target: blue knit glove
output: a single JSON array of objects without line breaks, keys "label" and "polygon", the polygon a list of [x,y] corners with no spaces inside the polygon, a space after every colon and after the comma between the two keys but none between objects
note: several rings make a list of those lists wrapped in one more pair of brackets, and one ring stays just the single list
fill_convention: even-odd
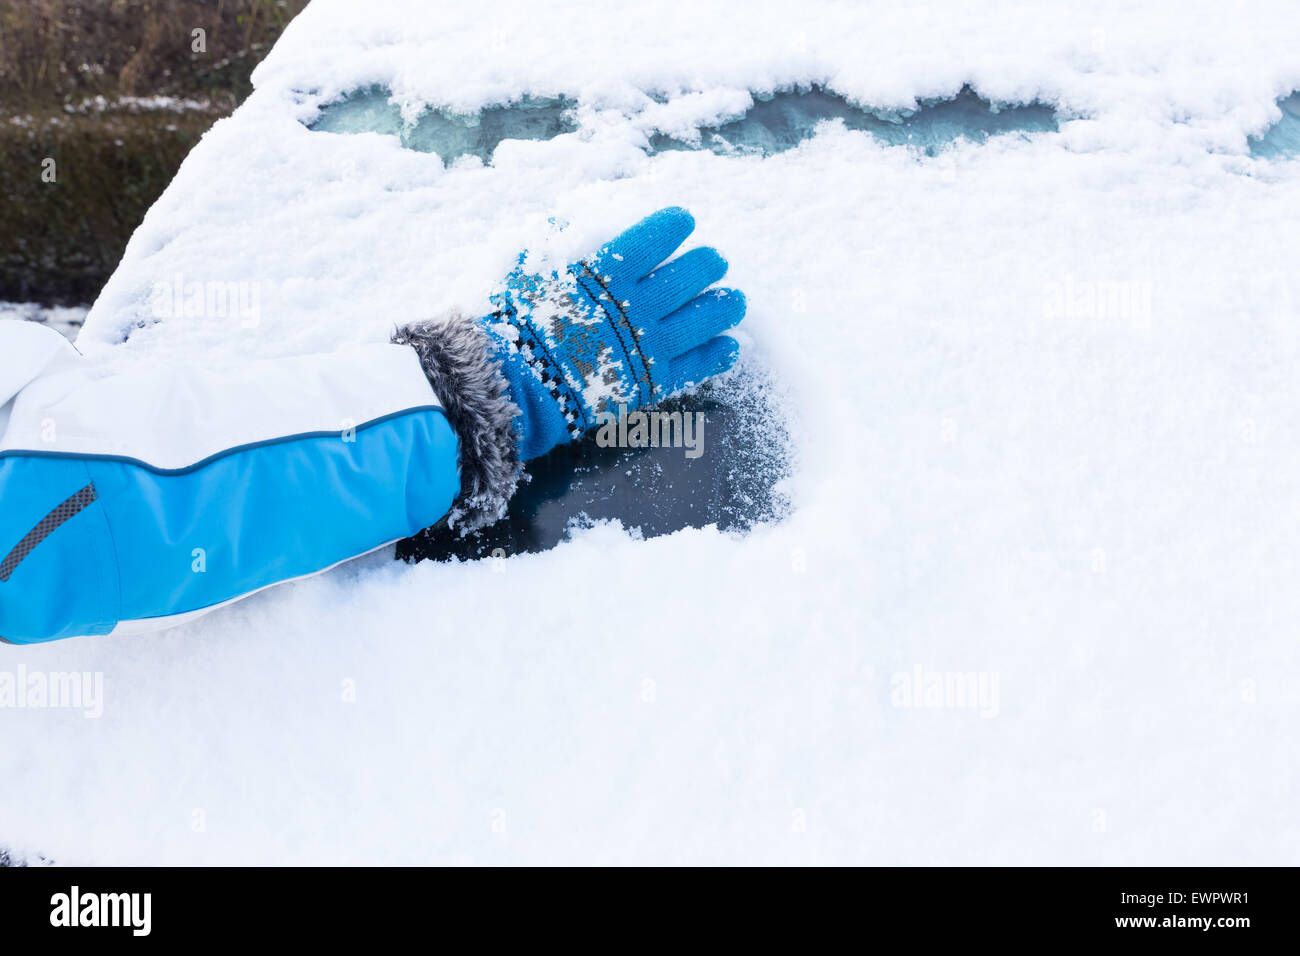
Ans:
[{"label": "blue knit glove", "polygon": [[597,415],[650,406],[731,368],[738,354],[738,342],[722,334],[745,316],[745,297],[737,289],[704,289],[724,276],[728,263],[712,248],[696,248],[661,266],[695,228],[689,212],[674,206],[651,215],[607,244],[591,259],[578,262],[548,276],[523,273],[522,260],[491,300],[498,310],[480,320],[490,333],[520,415],[515,421],[521,460],[534,458],[598,425]]}]

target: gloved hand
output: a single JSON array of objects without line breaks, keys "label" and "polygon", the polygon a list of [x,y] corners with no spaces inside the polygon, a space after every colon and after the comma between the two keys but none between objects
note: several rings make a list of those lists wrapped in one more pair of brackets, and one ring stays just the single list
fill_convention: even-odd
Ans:
[{"label": "gloved hand", "polygon": [[733,366],[739,350],[735,339],[720,334],[744,318],[745,298],[737,289],[704,289],[724,276],[728,264],[713,248],[697,248],[661,266],[694,229],[694,220],[686,210],[674,207],[658,211],[608,243],[595,256],[544,275],[525,273],[522,261],[492,298],[496,311],[477,320],[422,321],[402,326],[394,331],[393,342],[414,348],[438,403],[458,437],[459,494],[445,519],[465,533],[500,519],[522,476],[521,461],[534,458],[604,422],[596,416],[653,405]]},{"label": "gloved hand", "polygon": [[515,419],[520,459],[532,459],[598,425],[597,414],[653,405],[730,368],[738,357],[738,342],[720,334],[742,320],[746,299],[737,289],[704,289],[724,276],[728,263],[711,247],[696,248],[661,266],[694,229],[694,218],[683,208],[673,207],[654,213],[604,246],[595,256],[545,276],[523,272],[522,262],[507,278],[503,290],[491,297],[498,310],[480,320],[493,342],[513,400],[521,412]]}]

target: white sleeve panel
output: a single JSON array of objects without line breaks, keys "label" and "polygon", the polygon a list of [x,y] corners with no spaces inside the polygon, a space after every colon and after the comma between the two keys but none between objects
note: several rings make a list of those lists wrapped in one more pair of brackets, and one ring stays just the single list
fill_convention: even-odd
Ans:
[{"label": "white sleeve panel", "polygon": [[[14,399],[0,445],[0,452],[16,450],[127,457],[164,469],[184,468],[227,449],[298,434],[340,431],[413,408],[440,405],[412,348],[391,344],[365,344],[321,354],[261,360],[226,366],[193,365],[162,367],[152,362],[109,371],[84,360],[59,367],[23,386]],[[11,361],[8,352],[0,353],[0,366],[7,371]]]},{"label": "white sleeve panel", "polygon": [[0,319],[0,406],[4,406],[30,382],[44,374],[57,369],[74,367],[84,364],[85,360],[62,334],[51,328],[32,321],[16,319]]}]

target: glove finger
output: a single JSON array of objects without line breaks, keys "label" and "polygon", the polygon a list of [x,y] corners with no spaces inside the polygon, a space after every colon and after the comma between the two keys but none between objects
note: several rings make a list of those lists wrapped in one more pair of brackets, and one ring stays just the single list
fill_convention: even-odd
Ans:
[{"label": "glove finger", "polygon": [[642,314],[658,317],[666,316],[689,302],[708,286],[720,280],[727,270],[727,261],[710,246],[691,250],[659,267],[639,282],[633,295],[639,308],[645,310]]},{"label": "glove finger", "polygon": [[606,244],[589,264],[602,275],[622,279],[639,279],[665,260],[680,246],[694,229],[694,219],[688,211],[680,207],[668,207],[650,215]]},{"label": "glove finger", "polygon": [[728,370],[735,364],[739,353],[739,343],[733,338],[724,335],[716,337],[708,342],[677,357],[671,364],[671,372],[667,388],[668,394],[675,394]]},{"label": "glove finger", "polygon": [[705,343],[739,323],[746,313],[746,298],[740,290],[726,288],[710,289],[696,297],[664,319],[658,330],[657,352],[669,356],[679,356]]}]

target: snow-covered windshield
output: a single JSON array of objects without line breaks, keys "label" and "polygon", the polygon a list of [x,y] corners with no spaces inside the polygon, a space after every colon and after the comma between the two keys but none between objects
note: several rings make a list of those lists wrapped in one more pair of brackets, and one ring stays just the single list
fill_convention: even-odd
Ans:
[{"label": "snow-covered windshield", "polygon": [[[28,670],[103,672],[104,712],[89,732],[79,712],[5,710],[0,759],[0,835],[65,862],[242,864],[348,862],[1293,863],[1293,735],[1275,732],[1300,722],[1296,568],[1300,490],[1300,163],[1288,158],[1300,84],[1294,0],[1097,0],[1084,4],[774,0],[578,5],[562,0],[312,0],[255,73],[252,97],[206,134],[137,230],[76,343],[106,361],[244,361],[388,340],[397,324],[454,310],[480,316],[521,250],[543,246],[570,263],[657,208],[684,205],[698,222],[689,243],[716,246],[750,305],[738,336],[742,369],[709,399],[760,412],[750,432],[706,433],[705,462],[741,433],[779,465],[756,490],[744,472],[727,493],[783,505],[740,527],[703,522],[652,538],[629,521],[576,519],[551,550],[405,565],[386,552],[266,593],[167,634],[22,648]],[[152,289],[234,285],[257,307],[236,315],[188,304],[159,315]],[[642,487],[651,513],[656,472],[617,462],[580,475],[589,489]],[[991,692],[960,706],[942,693],[953,674]]]}]

